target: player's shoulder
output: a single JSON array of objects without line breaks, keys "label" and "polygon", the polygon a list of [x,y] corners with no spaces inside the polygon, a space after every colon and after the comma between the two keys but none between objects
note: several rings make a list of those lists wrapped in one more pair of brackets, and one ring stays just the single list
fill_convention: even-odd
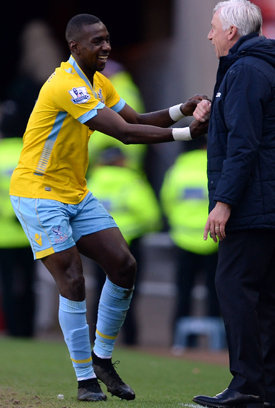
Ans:
[{"label": "player's shoulder", "polygon": [[68,62],[62,62],[60,67],[56,68],[53,74],[47,80],[44,85],[45,90],[51,92],[56,95],[62,93],[64,91],[70,92],[69,91],[77,88],[86,87],[86,83],[83,80],[74,69]]},{"label": "player's shoulder", "polygon": [[57,82],[61,84],[82,83],[84,82],[83,78],[80,77],[78,73],[72,65],[68,62],[63,62],[60,67],[56,69],[56,78]]},{"label": "player's shoulder", "polygon": [[98,84],[101,87],[105,86],[109,86],[111,83],[109,79],[103,74],[97,71],[94,76],[94,83]]}]

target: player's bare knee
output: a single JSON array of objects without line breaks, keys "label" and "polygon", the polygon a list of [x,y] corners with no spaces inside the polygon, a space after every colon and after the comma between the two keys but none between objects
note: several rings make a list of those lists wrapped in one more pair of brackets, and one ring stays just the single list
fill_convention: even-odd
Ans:
[{"label": "player's bare knee", "polygon": [[85,286],[85,279],[83,275],[79,275],[71,277],[70,282],[71,287],[72,287],[83,289]]},{"label": "player's bare knee", "polygon": [[84,276],[79,274],[80,275],[74,275],[66,276],[66,279],[63,284],[61,290],[61,295],[63,291],[65,297],[71,300],[80,301],[84,300],[85,298],[85,280]]},{"label": "player's bare knee", "polygon": [[136,261],[132,254],[129,253],[124,259],[119,271],[119,279],[123,282],[121,285],[129,288],[133,287],[135,280],[136,275],[137,265]]}]

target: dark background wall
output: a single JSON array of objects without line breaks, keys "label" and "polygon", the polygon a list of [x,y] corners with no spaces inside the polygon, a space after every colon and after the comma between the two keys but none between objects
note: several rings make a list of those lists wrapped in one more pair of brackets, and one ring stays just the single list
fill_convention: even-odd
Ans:
[{"label": "dark background wall", "polygon": [[84,13],[93,14],[100,18],[107,27],[111,35],[111,42],[113,49],[113,56],[118,58],[127,65],[132,53],[148,40],[152,41],[167,37],[171,34],[172,0],[158,0],[122,0],[116,1],[110,0],[98,1],[76,0],[58,1],[60,0],[30,1],[21,2],[12,0],[6,1],[2,11],[2,17],[0,27],[1,60],[0,69],[0,101],[5,98],[8,84],[15,75],[20,55],[19,37],[24,27],[31,19],[42,19],[50,25],[57,40],[64,48],[64,52],[68,51],[64,36],[65,28],[69,19],[77,14]]}]

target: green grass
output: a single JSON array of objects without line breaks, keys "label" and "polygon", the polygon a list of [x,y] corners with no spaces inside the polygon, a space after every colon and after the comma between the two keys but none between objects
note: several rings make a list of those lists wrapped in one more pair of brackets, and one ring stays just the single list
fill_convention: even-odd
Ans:
[{"label": "green grass", "polygon": [[[92,403],[86,402],[80,402],[76,400],[77,385],[73,369],[65,343],[61,342],[47,342],[35,340],[28,340],[5,338],[0,338],[0,407],[7,407],[29,408],[34,407],[49,408],[64,408],[85,407],[91,404],[96,404],[96,408],[114,408],[129,404],[136,408],[163,408],[191,406],[193,396],[199,394],[214,395],[227,387],[231,377],[226,366],[189,361],[181,358],[158,356],[122,348],[116,349],[112,360],[121,360],[117,368],[120,375],[134,390],[136,394],[136,399],[130,402],[122,401],[108,393],[108,401]],[[59,400],[57,394],[63,394],[65,399]],[[107,388],[102,384],[102,388],[105,393]]]}]

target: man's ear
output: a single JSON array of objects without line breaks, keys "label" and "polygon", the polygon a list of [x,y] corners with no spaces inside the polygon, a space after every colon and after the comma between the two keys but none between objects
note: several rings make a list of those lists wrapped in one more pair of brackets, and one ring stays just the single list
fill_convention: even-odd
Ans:
[{"label": "man's ear", "polygon": [[69,47],[72,53],[78,55],[79,53],[79,46],[78,42],[74,41],[76,40],[73,40],[69,41]]},{"label": "man's ear", "polygon": [[230,25],[228,36],[228,40],[231,41],[237,38],[235,37],[238,37],[238,31],[236,26],[232,25],[231,27]]}]

